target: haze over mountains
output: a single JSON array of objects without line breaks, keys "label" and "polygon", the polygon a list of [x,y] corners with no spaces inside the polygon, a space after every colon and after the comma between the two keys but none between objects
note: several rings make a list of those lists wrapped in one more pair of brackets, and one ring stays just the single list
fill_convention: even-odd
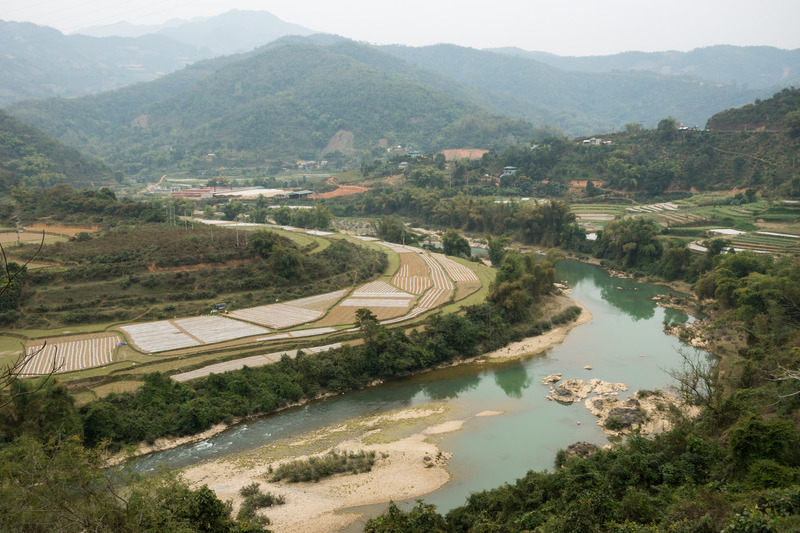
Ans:
[{"label": "haze over mountains", "polygon": [[246,52],[287,35],[309,35],[317,32],[302,26],[286,22],[265,11],[252,11],[232,10],[215,17],[204,17],[187,20],[173,20],[160,25],[136,25],[124,22],[108,26],[97,26],[78,30],[79,34],[96,37],[107,37],[114,36],[137,37],[153,34],[169,37],[182,43],[211,51],[215,55]]},{"label": "haze over mountains", "polygon": [[596,57],[570,58],[516,49],[480,50],[448,44],[424,47],[375,46],[323,34],[281,20],[266,12],[232,11],[217,17],[172,22],[157,27],[115,26],[86,29],[91,35],[64,35],[55,30],[25,23],[0,22],[2,54],[0,58],[0,104],[16,117],[38,127],[71,146],[132,170],[140,167],[145,153],[156,159],[175,158],[176,149],[200,152],[221,145],[267,156],[320,158],[333,137],[342,131],[353,141],[342,148],[367,153],[387,142],[398,142],[423,150],[462,147],[499,147],[534,135],[535,128],[551,124],[569,135],[588,135],[618,130],[631,121],[652,127],[668,115],[687,125],[702,127],[714,113],[764,98],[800,79],[800,50],[787,51],[774,48],[717,46],[688,52],[630,53]]}]

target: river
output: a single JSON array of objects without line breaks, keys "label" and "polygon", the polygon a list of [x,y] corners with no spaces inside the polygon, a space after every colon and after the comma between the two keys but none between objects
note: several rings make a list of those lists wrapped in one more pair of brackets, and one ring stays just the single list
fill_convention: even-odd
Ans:
[{"label": "river", "polygon": [[[599,267],[564,259],[557,264],[556,279],[565,282],[573,291],[572,297],[582,303],[593,315],[592,321],[571,331],[565,341],[537,357],[492,365],[464,365],[435,371],[390,383],[318,401],[238,425],[210,439],[139,458],[133,464],[138,470],[147,471],[163,466],[174,469],[258,447],[272,441],[302,434],[354,418],[422,404],[446,401],[455,418],[467,420],[462,430],[440,437],[439,448],[453,454],[448,466],[453,479],[441,489],[426,496],[425,501],[436,505],[443,512],[463,503],[471,492],[495,487],[518,478],[528,470],[547,470],[552,468],[556,451],[578,441],[607,444],[608,440],[582,402],[567,406],[546,400],[549,389],[540,382],[548,374],[562,372],[565,378],[599,379],[629,384],[630,392],[640,389],[666,389],[671,381],[665,370],[679,367],[681,342],[663,332],[664,324],[686,322],[694,318],[673,310],[657,307],[649,297],[670,292],[667,288],[611,277]],[[499,416],[477,417],[473,416],[487,410],[503,412]]]}]

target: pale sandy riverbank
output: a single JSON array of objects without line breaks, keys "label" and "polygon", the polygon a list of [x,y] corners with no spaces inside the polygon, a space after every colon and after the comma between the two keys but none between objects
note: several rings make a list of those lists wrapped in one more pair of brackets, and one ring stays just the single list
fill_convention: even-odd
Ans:
[{"label": "pale sandy riverbank", "polygon": [[581,313],[575,321],[555,328],[541,335],[524,339],[492,352],[491,351],[478,357],[482,360],[503,359],[510,359],[523,357],[536,354],[546,350],[557,344],[562,343],[571,329],[589,322],[593,319],[592,314],[579,302],[575,300],[570,300],[571,304],[581,307]]},{"label": "pale sandy riverbank", "polygon": [[[356,514],[335,512],[350,507],[421,497],[439,488],[449,481],[450,475],[446,469],[448,455],[440,450],[436,443],[437,435],[459,430],[469,420],[447,420],[449,410],[446,403],[403,409],[387,414],[362,418],[282,442],[268,445],[253,451],[188,468],[184,473],[185,479],[195,486],[206,484],[222,499],[233,501],[235,511],[241,503],[239,488],[254,482],[260,483],[263,491],[284,495],[287,504],[263,510],[272,522],[269,528],[277,533],[325,533],[338,531],[360,517]],[[282,462],[327,452],[332,449],[343,451],[375,451],[379,459],[371,472],[357,475],[339,475],[313,483],[273,483],[269,481],[269,470]],[[412,434],[396,438],[404,425]],[[475,416],[490,416],[502,413],[486,411]]]}]

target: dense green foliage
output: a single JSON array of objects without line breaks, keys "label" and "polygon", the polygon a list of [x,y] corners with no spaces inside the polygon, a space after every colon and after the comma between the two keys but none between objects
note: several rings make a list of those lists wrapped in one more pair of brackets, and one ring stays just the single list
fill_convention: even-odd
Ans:
[{"label": "dense green foliage", "polygon": [[468,241],[456,230],[451,228],[446,231],[442,236],[442,244],[444,254],[452,256],[469,258],[471,255],[471,249]]},{"label": "dense green foliage", "polygon": [[83,186],[110,181],[112,171],[100,161],[92,161],[81,155],[78,151],[50,138],[43,132],[16,119],[0,109],[0,193],[7,194],[15,187],[48,187],[65,182]]},{"label": "dense green foliage", "polygon": [[118,200],[114,192],[104,187],[98,190],[89,188],[77,189],[67,184],[61,184],[44,190],[26,189],[16,189],[12,195],[16,203],[16,210],[22,220],[45,218],[55,221],[85,225],[100,224],[113,226],[122,223],[165,222],[167,211],[164,203],[158,200],[143,202],[126,199]]},{"label": "dense green foliage", "polygon": [[121,533],[147,531],[238,533],[265,531],[260,525],[250,521],[241,522],[231,519],[231,506],[223,502],[206,486],[195,489],[173,475],[165,477],[137,478],[125,473],[106,469],[101,451],[84,448],[77,438],[51,434],[49,440],[42,442],[30,437],[23,437],[10,444],[0,444],[0,529],[7,532],[45,533],[55,531],[65,532],[112,531]]},{"label": "dense green foliage", "polygon": [[[356,202],[348,200],[329,204],[334,214],[384,215],[402,215],[412,217],[420,223],[477,233],[506,234],[526,244],[539,244],[546,247],[557,246],[579,229],[574,226],[574,216],[565,202],[556,200],[539,204],[516,202],[496,202],[490,197],[474,197],[463,194],[448,196],[439,191],[427,189],[404,189],[399,191],[384,190],[367,193]],[[398,228],[397,235],[403,223],[397,220],[390,225]],[[391,220],[386,216],[382,216],[381,221]]]},{"label": "dense green foliage", "polygon": [[511,322],[529,321],[531,305],[539,300],[546,294],[552,291],[554,279],[554,266],[558,257],[552,250],[546,258],[537,259],[536,255],[532,254],[523,255],[517,252],[511,252],[506,255],[491,286],[487,300],[493,302]]}]

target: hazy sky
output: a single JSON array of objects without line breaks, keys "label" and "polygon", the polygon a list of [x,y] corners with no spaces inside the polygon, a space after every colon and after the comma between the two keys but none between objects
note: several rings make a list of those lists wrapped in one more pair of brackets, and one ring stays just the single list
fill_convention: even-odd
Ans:
[{"label": "hazy sky", "polygon": [[137,24],[158,24],[173,18],[185,19],[216,15],[232,9],[269,11],[281,19],[319,31],[377,44],[401,43],[415,46],[447,42],[477,48],[511,46],[566,55],[599,55],[631,50],[651,51],[686,50],[715,44],[766,45],[789,49],[800,48],[800,0],[406,0],[400,1],[348,0],[30,0],[1,0],[0,19],[8,21],[27,21],[72,33],[83,27],[126,21]]}]

